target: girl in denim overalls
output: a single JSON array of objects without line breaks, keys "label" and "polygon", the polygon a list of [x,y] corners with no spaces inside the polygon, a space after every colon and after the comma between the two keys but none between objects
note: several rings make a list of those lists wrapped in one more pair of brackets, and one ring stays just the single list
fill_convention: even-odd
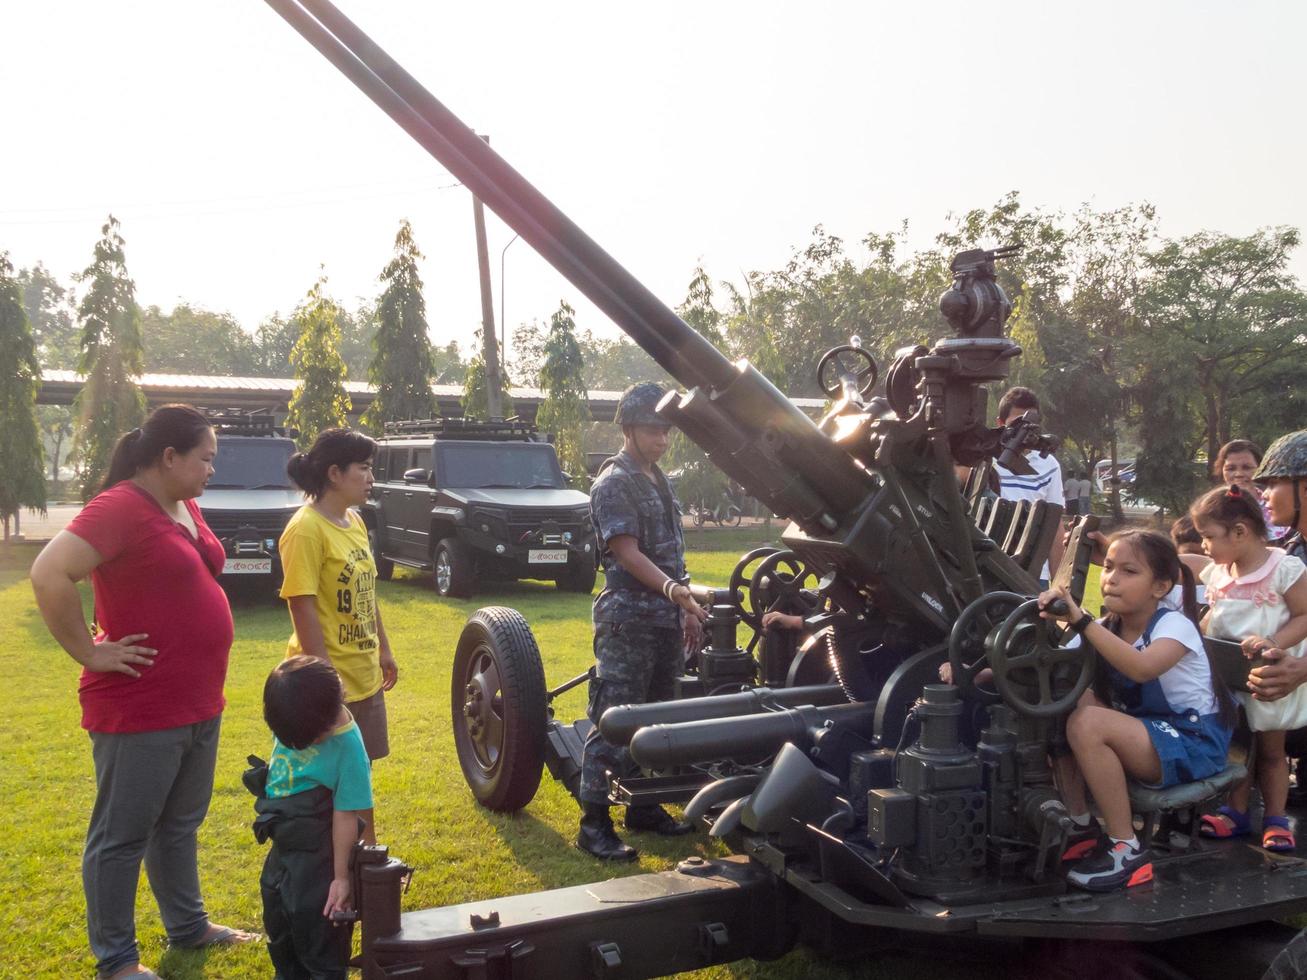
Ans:
[{"label": "girl in denim overalls", "polygon": [[[1062,768],[1064,801],[1079,828],[1064,859],[1080,858],[1067,875],[1070,884],[1101,892],[1139,884],[1152,879],[1152,857],[1135,836],[1126,777],[1158,788],[1204,779],[1225,768],[1234,711],[1233,701],[1211,669],[1197,625],[1193,578],[1169,539],[1153,531],[1132,530],[1116,534],[1109,543],[1101,583],[1107,615],[1098,621],[1083,612],[1063,589],[1055,587],[1040,596],[1044,608],[1060,598],[1069,606],[1068,623],[1102,656],[1110,689],[1110,706],[1088,691],[1067,720],[1067,736],[1076,765]],[[1183,587],[1185,613],[1171,609],[1163,602],[1178,581]],[[1089,814],[1086,785],[1102,813],[1105,834]]]}]

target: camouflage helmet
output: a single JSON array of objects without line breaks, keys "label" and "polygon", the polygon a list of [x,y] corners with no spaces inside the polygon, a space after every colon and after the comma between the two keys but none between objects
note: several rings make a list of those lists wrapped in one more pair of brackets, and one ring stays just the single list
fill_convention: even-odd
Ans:
[{"label": "camouflage helmet", "polygon": [[644,425],[668,428],[670,423],[656,414],[655,408],[666,392],[661,385],[654,382],[642,382],[631,385],[624,391],[619,401],[613,421],[622,426]]},{"label": "camouflage helmet", "polygon": [[1278,478],[1300,478],[1307,477],[1307,429],[1283,435],[1273,442],[1265,454],[1252,479],[1259,484]]}]

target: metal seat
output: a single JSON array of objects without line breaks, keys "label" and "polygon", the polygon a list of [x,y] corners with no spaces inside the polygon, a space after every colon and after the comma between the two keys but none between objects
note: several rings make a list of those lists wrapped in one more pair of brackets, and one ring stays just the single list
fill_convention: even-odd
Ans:
[{"label": "metal seat", "polygon": [[1127,783],[1132,810],[1144,818],[1144,827],[1139,839],[1147,846],[1170,850],[1174,849],[1169,841],[1158,840],[1159,816],[1176,815],[1176,822],[1188,838],[1185,850],[1195,850],[1198,838],[1194,830],[1196,812],[1199,807],[1223,795],[1234,785],[1245,778],[1248,771],[1242,763],[1230,762],[1223,770],[1205,779],[1160,789],[1151,788],[1134,781]]}]

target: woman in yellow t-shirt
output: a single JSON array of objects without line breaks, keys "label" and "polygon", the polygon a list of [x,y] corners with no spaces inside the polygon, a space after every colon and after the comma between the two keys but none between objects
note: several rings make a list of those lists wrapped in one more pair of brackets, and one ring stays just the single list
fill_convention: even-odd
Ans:
[{"label": "woman in yellow t-shirt", "polygon": [[[348,708],[359,727],[370,761],[385,757],[389,752],[384,692],[393,689],[399,673],[386,636],[375,594],[376,572],[365,525],[355,509],[367,500],[373,483],[372,460],[377,446],[373,439],[352,430],[337,428],[321,431],[308,453],[296,453],[287,464],[287,473],[310,500],[289,522],[278,544],[285,576],[280,594],[288,603],[293,629],[287,648],[287,657],[303,654],[330,661],[342,679]],[[369,818],[368,838],[374,831]]]}]

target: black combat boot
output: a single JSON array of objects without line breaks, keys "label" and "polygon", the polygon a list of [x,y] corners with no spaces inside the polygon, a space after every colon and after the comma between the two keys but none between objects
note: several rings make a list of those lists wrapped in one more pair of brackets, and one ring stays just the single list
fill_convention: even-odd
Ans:
[{"label": "black combat boot", "polygon": [[605,804],[584,803],[576,845],[580,849],[601,860],[620,861],[631,861],[637,858],[637,850],[626,844],[617,836],[609,814],[609,806]]},{"label": "black combat boot", "polygon": [[662,836],[678,836],[690,833],[695,829],[689,822],[675,820],[668,812],[658,805],[646,805],[642,806],[631,806],[626,809],[625,824],[627,830],[652,832]]}]

